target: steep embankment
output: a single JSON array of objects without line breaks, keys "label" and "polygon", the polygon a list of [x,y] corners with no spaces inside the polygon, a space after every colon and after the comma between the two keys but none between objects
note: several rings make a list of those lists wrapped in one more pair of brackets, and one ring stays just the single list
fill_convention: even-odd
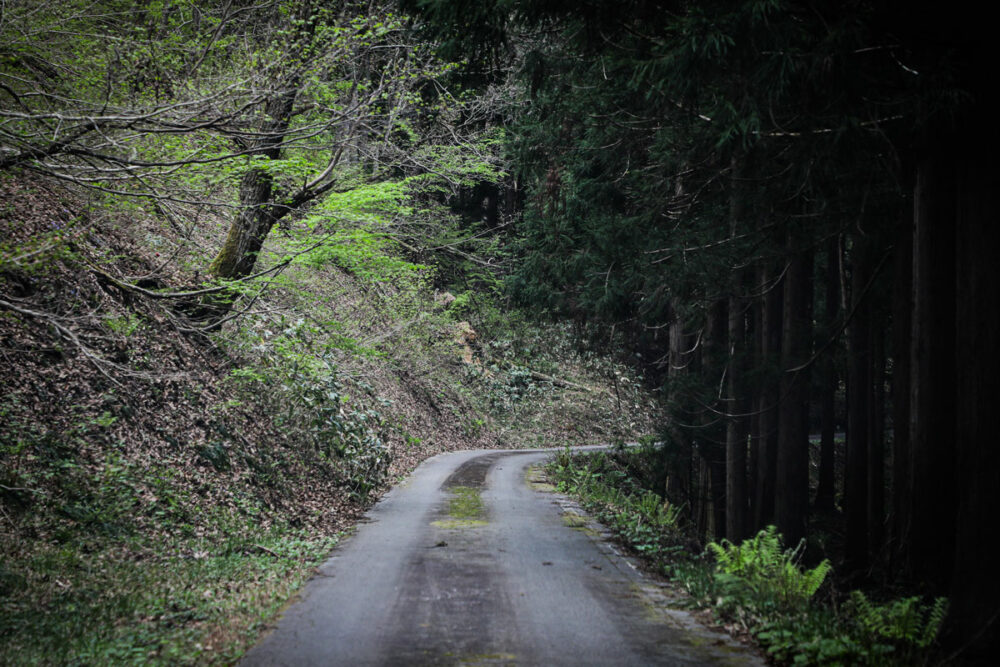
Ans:
[{"label": "steep embankment", "polygon": [[185,293],[216,289],[199,275],[219,240],[217,220],[184,228],[156,208],[116,203],[51,182],[19,175],[0,179],[0,470],[0,635],[0,662],[226,661],[236,657],[366,505],[423,459],[441,451],[475,447],[554,445],[634,437],[652,428],[652,402],[628,371],[599,356],[580,355],[564,328],[532,324],[469,288],[456,299],[435,291],[435,278],[386,247],[359,259],[291,252],[280,236],[271,241],[266,260],[274,272],[231,288],[238,316],[217,327],[190,316],[207,295]]}]

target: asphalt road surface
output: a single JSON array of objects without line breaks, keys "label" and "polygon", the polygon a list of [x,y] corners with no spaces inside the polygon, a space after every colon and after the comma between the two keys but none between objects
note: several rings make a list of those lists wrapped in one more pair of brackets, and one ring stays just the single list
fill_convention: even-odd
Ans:
[{"label": "asphalt road surface", "polygon": [[538,450],[456,452],[431,458],[373,508],[355,534],[342,542],[261,643],[245,655],[242,665],[759,665],[765,663],[721,634],[701,628],[687,613],[670,607],[671,589],[641,573],[571,501],[529,480],[531,466],[552,455]]}]

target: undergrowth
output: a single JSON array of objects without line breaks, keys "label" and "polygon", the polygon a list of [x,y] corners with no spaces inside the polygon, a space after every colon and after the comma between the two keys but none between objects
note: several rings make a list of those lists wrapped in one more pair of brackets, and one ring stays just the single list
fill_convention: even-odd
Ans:
[{"label": "undergrowth", "polygon": [[935,640],[947,613],[947,599],[925,600],[913,596],[876,603],[860,591],[851,591],[844,604],[835,604],[842,596],[829,589],[819,602],[817,592],[830,587],[831,564],[826,559],[810,569],[802,565],[804,543],[787,549],[774,525],[735,545],[727,540],[709,543],[704,550],[688,535],[679,508],[665,501],[642,474],[655,468],[656,448],[648,446],[639,449],[577,454],[562,452],[545,469],[558,490],[572,495],[650,565],[675,581],[690,594],[690,605],[710,610],[715,618],[729,629],[752,637],[777,664],[812,665],[922,665],[930,662]]},{"label": "undergrowth", "polygon": [[[267,276],[229,288],[238,299],[232,320],[206,333],[188,318],[188,303],[146,295],[203,289],[204,247],[217,245],[210,226],[198,227],[198,241],[176,235],[156,218],[44,182],[0,175],[0,294],[8,305],[0,317],[0,664],[233,663],[366,506],[428,456],[460,448],[537,445],[556,435],[584,442],[623,437],[652,421],[651,399],[619,364],[578,352],[566,327],[537,325],[509,308],[497,289],[484,290],[454,265],[446,283],[440,256],[400,251],[389,242],[326,248]],[[297,240],[278,235],[263,249],[260,263],[280,267]],[[52,221],[69,215],[63,207],[74,209],[74,222],[54,230]],[[439,291],[459,293],[451,308]],[[618,376],[614,395],[604,379]]]},{"label": "undergrowth", "polygon": [[[285,600],[328,553],[338,539],[278,523],[265,526],[257,519],[264,510],[248,498],[240,511],[202,508],[195,514],[185,500],[174,496],[162,470],[119,469],[100,473],[92,502],[82,493],[86,475],[78,475],[79,498],[58,508],[54,515],[40,511],[21,520],[21,534],[45,536],[29,542],[4,534],[0,547],[5,555],[0,573],[0,664],[198,664],[234,661],[248,647]],[[141,489],[159,489],[157,502],[148,506],[149,517],[135,516],[135,494]],[[156,525],[155,530],[140,528],[147,521]]]},{"label": "undergrowth", "polygon": [[637,552],[657,561],[666,561],[673,554],[684,553],[686,541],[678,526],[681,508],[670,504],[657,494],[641,485],[620,463],[626,455],[622,452],[609,453],[599,452],[587,456],[571,454],[565,449],[548,468],[558,490],[580,497],[587,509],[616,533]]}]

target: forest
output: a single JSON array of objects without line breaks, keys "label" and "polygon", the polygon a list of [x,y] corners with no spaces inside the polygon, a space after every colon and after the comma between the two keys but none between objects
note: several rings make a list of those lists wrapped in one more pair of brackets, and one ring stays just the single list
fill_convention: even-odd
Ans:
[{"label": "forest", "polygon": [[[589,440],[657,440],[656,491],[680,511],[692,540],[739,543],[771,525],[813,565],[829,558],[842,585],[885,597],[902,594],[949,599],[938,659],[987,663],[999,650],[1000,585],[992,575],[989,518],[1000,506],[1000,458],[986,419],[999,395],[1000,215],[1000,134],[992,116],[994,52],[989,22],[972,8],[931,9],[892,0],[833,3],[787,0],[369,0],[159,0],[142,6],[115,0],[18,0],[0,4],[0,341],[0,505],[3,522],[0,590],[10,633],[41,612],[17,592],[39,585],[46,605],[59,595],[40,563],[102,548],[132,530],[155,543],[232,535],[227,518],[196,518],[202,505],[222,507],[274,532],[249,538],[232,555],[285,553],[321,555],[330,544],[304,536],[338,532],[316,509],[334,503],[353,516],[424,457],[461,446],[586,444]],[[586,392],[610,382],[613,410]],[[464,361],[439,362],[453,351],[456,325]],[[541,397],[541,384],[567,397],[556,405]],[[73,531],[104,535],[84,548]]]}]

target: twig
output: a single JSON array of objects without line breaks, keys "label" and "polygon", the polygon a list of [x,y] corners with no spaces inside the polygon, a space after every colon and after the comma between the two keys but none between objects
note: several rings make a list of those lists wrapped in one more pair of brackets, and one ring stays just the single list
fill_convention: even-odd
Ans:
[{"label": "twig", "polygon": [[281,556],[272,550],[265,547],[259,544],[252,545],[257,549],[266,553],[276,558],[280,558]]},{"label": "twig", "polygon": [[38,493],[38,491],[34,489],[23,487],[11,487],[0,483],[0,489],[3,489],[5,491],[16,491],[34,493]]},{"label": "twig", "polygon": [[155,375],[134,370],[107,360],[84,344],[78,335],[60,322],[59,317],[53,314],[21,307],[0,298],[0,307],[30,318],[39,320],[49,323],[63,339],[69,340],[94,367],[99,372],[107,379],[122,390],[126,388],[108,372],[108,368],[113,369],[127,376],[148,379],[152,378],[167,379],[176,379],[184,376],[177,374]]},{"label": "twig", "polygon": [[530,376],[534,379],[551,383],[556,386],[568,389],[573,389],[590,393],[595,391],[593,388],[567,380],[544,374],[533,370],[529,370]]},{"label": "twig", "polygon": [[154,299],[171,299],[186,298],[214,294],[229,290],[233,283],[247,282],[271,273],[285,267],[295,259],[298,255],[288,258],[282,262],[257,273],[228,283],[221,286],[181,292],[157,292],[143,288],[137,285],[119,280],[97,267],[90,266],[91,271],[99,276],[104,278],[120,289],[132,292]]},{"label": "twig", "polygon": [[118,387],[124,389],[123,385],[110,375],[104,367],[104,364],[123,371],[130,372],[131,371],[106,360],[92,352],[79,338],[76,334],[58,322],[57,317],[51,314],[19,307],[0,298],[0,308],[4,308],[28,317],[45,321],[52,325],[62,337],[70,340],[101,374]]}]

